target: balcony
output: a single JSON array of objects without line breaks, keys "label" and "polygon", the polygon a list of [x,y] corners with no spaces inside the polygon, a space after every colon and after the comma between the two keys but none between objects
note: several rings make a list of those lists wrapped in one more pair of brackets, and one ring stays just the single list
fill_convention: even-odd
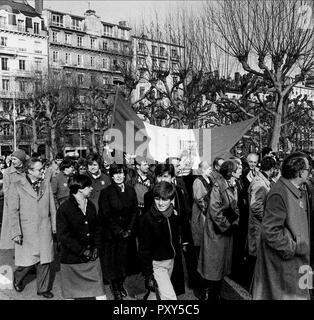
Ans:
[{"label": "balcony", "polygon": [[137,54],[139,55],[143,55],[147,56],[148,54],[148,53],[147,49],[137,49]]},{"label": "balcony", "polygon": [[63,23],[50,20],[50,25],[53,26],[60,27],[64,27]]},{"label": "balcony", "polygon": [[47,36],[47,32],[42,30],[41,30],[37,33],[35,33],[33,28],[25,28],[24,26],[20,26],[8,24],[0,24],[0,29],[6,30],[25,34],[39,36]]}]

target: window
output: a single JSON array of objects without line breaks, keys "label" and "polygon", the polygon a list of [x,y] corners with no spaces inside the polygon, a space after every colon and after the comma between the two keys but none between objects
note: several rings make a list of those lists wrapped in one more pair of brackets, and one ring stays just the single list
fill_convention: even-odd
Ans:
[{"label": "window", "polygon": [[118,50],[118,43],[114,42],[113,45],[114,50]]},{"label": "window", "polygon": [[173,85],[177,84],[178,82],[179,81],[177,76],[173,76]]},{"label": "window", "polygon": [[161,70],[165,70],[166,69],[166,65],[165,61],[160,61],[160,68]]},{"label": "window", "polygon": [[127,38],[127,34],[125,29],[121,29],[121,36],[124,40],[125,39]]},{"label": "window", "polygon": [[160,56],[165,56],[165,48],[164,47],[160,47]]},{"label": "window", "polygon": [[139,52],[144,53],[145,53],[145,44],[143,43],[139,43]]},{"label": "window", "polygon": [[157,46],[153,45],[152,46],[152,54],[155,55],[157,54]]},{"label": "window", "polygon": [[118,62],[115,58],[113,61],[113,68],[114,70],[118,70]]},{"label": "window", "polygon": [[0,40],[0,45],[3,46],[7,46],[7,37],[1,37]]},{"label": "window", "polygon": [[107,36],[112,36],[113,34],[113,27],[111,26],[104,26],[104,35]]},{"label": "window", "polygon": [[21,70],[25,70],[25,60],[19,60],[19,69]]},{"label": "window", "polygon": [[145,87],[141,86],[140,89],[140,98],[144,97],[145,93]]},{"label": "window", "polygon": [[103,58],[102,63],[102,68],[104,69],[108,69],[109,63],[108,58]]},{"label": "window", "polygon": [[172,63],[172,71],[174,72],[178,72],[178,64],[176,63]]},{"label": "window", "polygon": [[109,78],[107,77],[103,77],[103,84],[109,84]]},{"label": "window", "polygon": [[65,56],[65,62],[66,64],[70,64],[71,62],[71,54],[70,53],[66,53]]},{"label": "window", "polygon": [[52,24],[58,26],[63,26],[63,17],[59,15],[53,14],[52,15]]},{"label": "window", "polygon": [[58,51],[53,51],[53,62],[57,62],[58,61],[59,53]]},{"label": "window", "polygon": [[171,52],[171,57],[176,58],[178,57],[177,49],[172,49]]},{"label": "window", "polygon": [[65,42],[66,44],[70,44],[71,36],[71,34],[66,33],[65,36]]},{"label": "window", "polygon": [[103,50],[108,50],[108,43],[107,42],[103,42]]},{"label": "window", "polygon": [[72,25],[73,29],[77,30],[81,30],[80,24],[80,20],[78,19],[73,18],[72,21]]},{"label": "window", "polygon": [[96,39],[92,38],[91,39],[91,48],[94,49],[95,49],[96,43]]},{"label": "window", "polygon": [[157,59],[152,59],[152,67],[153,69],[157,69],[158,67],[157,63]]},{"label": "window", "polygon": [[37,60],[35,62],[35,72],[41,71],[42,62]]},{"label": "window", "polygon": [[19,82],[19,91],[21,92],[25,92],[26,90],[26,81],[22,80],[20,81]]},{"label": "window", "polygon": [[138,65],[144,67],[145,65],[145,58],[139,57],[138,60]]},{"label": "window", "polygon": [[9,70],[8,67],[8,58],[1,58],[1,69],[4,70]]},{"label": "window", "polygon": [[91,67],[95,67],[95,57],[91,57],[90,60]]},{"label": "window", "polygon": [[7,79],[2,79],[2,90],[7,91],[9,90],[9,80]]},{"label": "window", "polygon": [[18,23],[18,31],[20,31],[24,32],[25,30],[25,24],[24,20],[20,20],[19,18]]},{"label": "window", "polygon": [[52,32],[52,41],[54,42],[58,42],[58,32],[54,32],[56,31]]},{"label": "window", "polygon": [[78,84],[81,85],[83,84],[83,74],[78,74]]},{"label": "window", "polygon": [[5,125],[2,132],[3,132],[3,136],[9,136],[11,134],[10,125]]},{"label": "window", "polygon": [[81,36],[77,36],[77,46],[81,47],[82,45],[82,37]]},{"label": "window", "polygon": [[39,23],[34,22],[34,32],[35,34],[39,34]]},{"label": "window", "polygon": [[77,56],[77,62],[78,66],[81,66],[82,64],[82,57],[79,53]]},{"label": "window", "polygon": [[5,27],[7,23],[7,18],[5,17],[0,17],[0,26]]}]

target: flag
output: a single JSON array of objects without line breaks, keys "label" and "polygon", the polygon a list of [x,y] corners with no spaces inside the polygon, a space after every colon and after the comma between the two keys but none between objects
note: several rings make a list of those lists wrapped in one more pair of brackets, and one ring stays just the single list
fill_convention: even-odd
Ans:
[{"label": "flag", "polygon": [[111,129],[107,130],[105,134],[111,137],[110,147],[116,150],[119,155],[116,159],[117,162],[123,162],[122,153],[133,154],[150,162],[158,161],[163,162],[169,157],[178,157],[185,159],[190,159],[192,168],[196,170],[200,160],[207,160],[210,164],[217,157],[225,158],[229,156],[230,150],[242,137],[255,121],[257,117],[244,121],[225,126],[208,129],[181,129],[165,128],[152,125],[140,119],[124,98],[118,93],[116,97]]}]

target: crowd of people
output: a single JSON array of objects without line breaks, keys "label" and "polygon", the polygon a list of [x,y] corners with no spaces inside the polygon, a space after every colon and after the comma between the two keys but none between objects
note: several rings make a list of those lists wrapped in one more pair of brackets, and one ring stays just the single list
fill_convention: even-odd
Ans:
[{"label": "crowd of people", "polygon": [[313,161],[309,153],[297,152],[291,153],[281,160],[277,158],[270,148],[264,148],[261,154],[251,153],[245,157],[217,158],[211,163],[205,160],[200,162],[197,174],[178,158],[169,158],[163,163],[148,164],[144,157],[126,158],[125,164],[107,163],[99,154],[91,152],[86,158],[73,159],[58,153],[51,163],[34,154],[30,157],[22,150],[16,149],[6,161],[0,159],[0,206],[1,220],[0,249],[14,249],[15,268],[13,285],[17,292],[24,291],[26,275],[35,267],[37,280],[37,294],[49,299],[53,297],[53,262],[58,259],[63,299],[107,299],[103,286],[109,284],[115,300],[122,300],[129,295],[125,287],[125,277],[141,274],[138,281],[143,281],[144,298],[150,300],[176,300],[189,286],[199,300],[217,301],[221,299],[222,280],[227,276],[244,286],[256,300],[311,299],[311,282],[306,286],[300,284],[302,266],[312,267],[313,246],[314,180],[312,174]]}]

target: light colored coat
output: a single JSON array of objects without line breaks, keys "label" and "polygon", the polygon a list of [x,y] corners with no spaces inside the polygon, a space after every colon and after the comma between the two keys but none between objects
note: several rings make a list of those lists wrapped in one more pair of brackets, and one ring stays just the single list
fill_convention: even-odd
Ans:
[{"label": "light colored coat", "polygon": [[260,238],[262,221],[264,214],[264,207],[267,195],[270,189],[271,184],[269,180],[258,170],[257,174],[250,184],[248,191],[249,197],[249,208],[248,231],[248,250],[250,255],[256,256],[257,246]]},{"label": "light colored coat", "polygon": [[278,181],[271,189],[267,196],[265,209],[265,213],[262,224],[261,238],[257,252],[257,258],[254,276],[253,295],[253,300],[290,300],[309,299],[309,291],[307,288],[301,289],[300,282],[302,274],[299,270],[301,266],[309,266],[310,262],[309,256],[310,254],[309,231],[308,216],[308,200],[306,196],[288,180],[281,177]]},{"label": "light colored coat", "polygon": [[23,235],[23,241],[22,245],[15,244],[15,266],[30,266],[39,262],[43,264],[52,262],[54,257],[52,233],[56,233],[56,211],[50,183],[46,180],[43,181],[39,194],[36,193],[25,177],[24,179],[13,183],[10,188],[8,203],[11,228],[11,235],[12,239],[19,235]]},{"label": "light colored coat", "polygon": [[3,175],[3,186],[4,198],[3,217],[1,229],[0,245],[0,249],[13,249],[14,247],[14,242],[12,241],[10,229],[10,224],[8,208],[8,202],[10,185],[15,182],[19,181],[25,177],[25,174],[21,172],[17,171],[17,169],[12,166],[4,170]]},{"label": "light colored coat", "polygon": [[[230,206],[239,216],[239,211],[237,205],[238,196],[237,195],[237,189],[232,190],[228,185],[227,181],[222,178],[217,181],[212,190],[210,197],[210,203],[207,212],[203,236],[203,240],[201,244],[200,254],[198,262],[198,271],[204,279],[215,281],[223,279],[224,276],[231,273],[231,268],[233,244],[233,232],[231,224],[223,214],[223,211]],[[239,218],[232,223],[236,226],[239,222]]]}]

